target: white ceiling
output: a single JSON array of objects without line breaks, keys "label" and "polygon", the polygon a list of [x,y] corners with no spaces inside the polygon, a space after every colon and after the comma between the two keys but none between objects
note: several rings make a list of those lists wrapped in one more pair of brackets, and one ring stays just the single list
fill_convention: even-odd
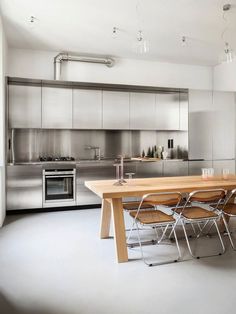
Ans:
[{"label": "white ceiling", "polygon": [[[233,5],[232,9],[226,14],[227,22],[222,19],[222,5],[228,2],[225,0],[115,0],[0,0],[0,7],[9,44],[13,47],[59,51],[67,51],[76,53],[108,55],[118,57],[139,58],[189,64],[212,65],[217,64],[224,48],[221,34],[227,23],[229,28],[225,33],[225,39],[231,43],[232,48],[236,50],[236,0],[228,0]],[[150,45],[150,52],[144,55],[139,55],[133,50],[137,31],[141,28]],[[116,39],[112,39],[112,29],[116,25],[120,30]],[[37,19],[32,29],[28,20],[33,14]],[[187,38],[187,47],[182,47],[181,38],[184,34]],[[136,9],[138,3],[138,13]]]}]

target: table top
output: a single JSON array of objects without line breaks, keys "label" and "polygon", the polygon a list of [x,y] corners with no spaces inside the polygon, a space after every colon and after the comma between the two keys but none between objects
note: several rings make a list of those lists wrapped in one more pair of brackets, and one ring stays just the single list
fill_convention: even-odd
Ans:
[{"label": "table top", "polygon": [[147,178],[133,179],[127,179],[125,183],[121,186],[113,185],[117,180],[106,180],[86,181],[85,186],[102,198],[116,198],[136,196],[141,196],[145,194],[157,192],[168,192],[172,191],[187,192],[191,192],[195,190],[223,188],[223,189],[230,190],[236,188],[236,175],[230,175],[227,181],[220,176],[215,176],[212,178],[207,180],[203,180],[200,176],[192,176],[170,177]]}]

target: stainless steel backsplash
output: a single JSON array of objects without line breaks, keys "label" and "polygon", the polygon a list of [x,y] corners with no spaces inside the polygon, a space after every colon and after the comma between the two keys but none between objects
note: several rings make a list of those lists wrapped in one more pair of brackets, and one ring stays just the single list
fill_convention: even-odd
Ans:
[{"label": "stainless steel backsplash", "polygon": [[8,151],[8,162],[12,162],[12,151],[14,150],[14,156],[15,162],[38,161],[39,155],[64,156],[72,156],[78,159],[94,159],[94,150],[89,150],[85,147],[92,146],[100,147],[102,156],[109,158],[114,158],[118,155],[122,154],[128,157],[135,156],[139,156],[144,149],[146,153],[148,148],[155,145],[162,146],[167,150],[167,142],[169,138],[174,139],[174,148],[172,152],[172,158],[187,158],[188,154],[188,132],[184,131],[139,131],[87,130],[75,130],[29,129],[15,129],[9,132],[11,139],[11,143],[15,146]]}]

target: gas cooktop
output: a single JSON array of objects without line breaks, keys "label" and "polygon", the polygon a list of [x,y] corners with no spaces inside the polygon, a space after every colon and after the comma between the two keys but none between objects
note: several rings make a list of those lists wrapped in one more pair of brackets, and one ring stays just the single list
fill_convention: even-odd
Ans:
[{"label": "gas cooktop", "polygon": [[54,157],[50,156],[39,156],[39,161],[44,162],[68,162],[75,161],[75,158],[74,157],[66,156],[67,157],[62,156],[58,156]]}]

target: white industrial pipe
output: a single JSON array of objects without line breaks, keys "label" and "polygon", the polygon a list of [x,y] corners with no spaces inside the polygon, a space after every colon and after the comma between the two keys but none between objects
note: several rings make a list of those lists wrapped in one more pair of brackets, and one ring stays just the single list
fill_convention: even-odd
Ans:
[{"label": "white industrial pipe", "polygon": [[109,67],[112,67],[114,64],[114,60],[110,58],[91,57],[85,56],[74,55],[70,55],[66,53],[59,53],[54,59],[54,79],[56,80],[60,80],[61,72],[61,65],[63,61],[74,61],[81,62],[96,63],[103,64]]}]

